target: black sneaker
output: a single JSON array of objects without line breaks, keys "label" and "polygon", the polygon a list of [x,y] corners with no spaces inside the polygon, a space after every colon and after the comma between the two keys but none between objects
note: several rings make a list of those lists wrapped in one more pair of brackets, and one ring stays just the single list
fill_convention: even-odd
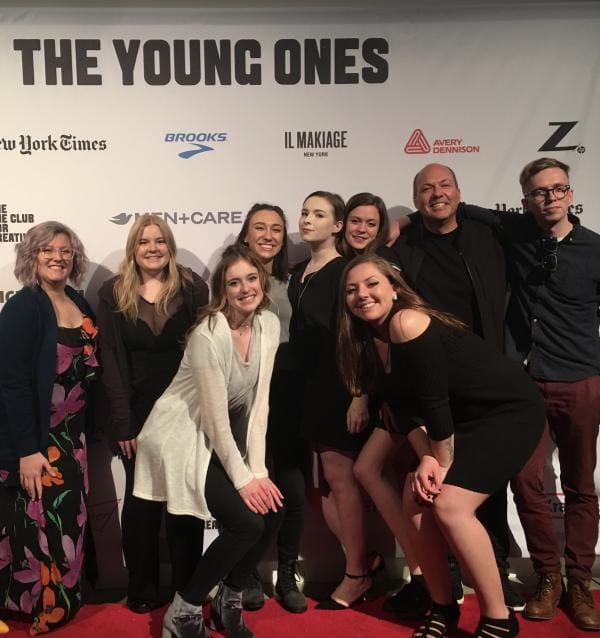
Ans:
[{"label": "black sneaker", "polygon": [[522,612],[525,608],[525,600],[519,592],[515,590],[512,582],[511,582],[507,571],[503,569],[499,570],[504,598],[506,606],[516,612]]},{"label": "black sneaker", "polygon": [[461,606],[464,602],[464,593],[462,581],[462,576],[459,565],[455,558],[449,556],[449,564],[452,587],[452,594],[455,601]]},{"label": "black sneaker", "polygon": [[388,612],[393,613],[398,619],[405,620],[420,620],[425,617],[431,606],[431,598],[422,576],[412,576],[411,581],[403,586],[401,589],[383,603],[383,609]]},{"label": "black sneaker", "polygon": [[244,610],[251,611],[255,611],[260,609],[264,606],[265,598],[261,580],[257,571],[255,569],[250,576],[246,587],[242,593],[242,606]]},{"label": "black sneaker", "polygon": [[296,560],[290,560],[292,561],[280,562],[278,566],[277,581],[275,591],[279,597],[281,605],[288,611],[292,613],[304,613],[307,609],[306,599],[303,593],[298,588],[297,583]]}]

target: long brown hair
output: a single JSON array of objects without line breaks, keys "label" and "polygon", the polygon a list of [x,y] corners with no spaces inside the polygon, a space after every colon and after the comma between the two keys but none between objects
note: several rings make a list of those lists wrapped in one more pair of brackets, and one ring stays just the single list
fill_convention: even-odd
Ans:
[{"label": "long brown hair", "polygon": [[353,195],[347,202],[344,211],[342,228],[336,238],[338,246],[338,250],[346,259],[351,259],[357,255],[356,251],[348,242],[346,238],[346,230],[348,222],[348,218],[354,209],[360,206],[371,205],[377,209],[379,217],[379,226],[376,235],[370,244],[365,248],[364,252],[373,252],[380,246],[386,243],[389,235],[389,218],[386,206],[383,200],[378,196],[368,192],[364,192]]},{"label": "long brown hair", "polygon": [[209,321],[209,328],[213,330],[215,317],[220,311],[227,315],[226,281],[227,270],[235,263],[239,261],[245,261],[257,268],[262,290],[265,295],[255,311],[258,312],[270,304],[271,300],[268,294],[269,288],[269,275],[259,258],[251,251],[241,244],[232,244],[225,248],[212,274],[210,283],[211,293],[211,301],[199,311],[195,324],[188,330],[188,337],[193,331],[207,317]]},{"label": "long brown hair", "polygon": [[464,329],[464,324],[454,316],[437,310],[431,307],[413,290],[408,286],[398,271],[387,261],[377,255],[363,254],[352,260],[345,268],[340,281],[340,302],[338,315],[337,360],[341,377],[348,391],[354,396],[372,392],[379,386],[384,371],[373,341],[373,332],[368,323],[357,318],[349,309],[345,301],[346,293],[346,280],[351,270],[360,265],[368,263],[373,264],[390,283],[396,292],[397,298],[394,303],[390,314],[394,314],[403,309],[417,310],[437,319],[443,324],[455,329]]}]

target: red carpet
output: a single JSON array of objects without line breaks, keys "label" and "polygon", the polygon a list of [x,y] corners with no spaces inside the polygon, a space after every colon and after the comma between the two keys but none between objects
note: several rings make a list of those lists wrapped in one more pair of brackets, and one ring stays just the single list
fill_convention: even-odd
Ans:
[{"label": "red carpet", "polygon": [[[350,611],[328,612],[313,610],[314,602],[310,601],[309,610],[306,614],[293,615],[284,611],[275,600],[268,600],[262,611],[245,613],[248,626],[261,638],[410,638],[415,623],[399,624],[381,609],[381,599],[363,603]],[[146,616],[135,615],[120,604],[86,605],[70,624],[48,635],[58,638],[160,638],[162,617],[166,607]],[[573,638],[600,635],[578,630],[572,625],[561,609],[552,621],[537,623],[520,619],[521,627],[520,638]],[[457,638],[469,638],[478,620],[478,609],[474,596],[465,597]],[[23,638],[28,635],[26,624],[9,621],[10,629],[9,638]],[[600,604],[600,590],[594,592],[596,604]],[[211,631],[214,636],[223,635]]]}]

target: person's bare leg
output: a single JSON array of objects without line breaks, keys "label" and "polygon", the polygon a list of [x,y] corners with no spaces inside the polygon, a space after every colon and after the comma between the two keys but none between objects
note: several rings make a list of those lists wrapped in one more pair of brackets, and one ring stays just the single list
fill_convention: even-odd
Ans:
[{"label": "person's bare leg", "polygon": [[432,506],[428,505],[421,505],[415,501],[414,495],[411,489],[411,476],[409,475],[405,485],[403,503],[404,512],[411,524],[408,528],[410,541],[417,560],[421,568],[433,601],[441,605],[450,605],[453,600],[449,566],[447,557],[448,553],[446,541],[434,517]]},{"label": "person's bare leg", "polygon": [[489,495],[471,491],[452,485],[443,484],[441,493],[434,499],[433,510],[436,520],[460,564],[470,576],[472,585],[478,598],[482,615],[496,619],[508,618],[508,611],[504,601],[500,578],[488,533],[475,515],[477,508],[487,499]]},{"label": "person's bare leg", "polygon": [[336,537],[342,545],[343,544],[341,527],[334,495],[330,488],[327,485],[327,494],[323,493],[321,496],[321,505],[323,517],[328,528]]},{"label": "person's bare leg", "polygon": [[397,449],[404,443],[410,445],[404,436],[394,435],[387,431],[376,427],[358,456],[354,466],[354,476],[367,492],[373,501],[383,519],[402,548],[410,571],[416,574],[420,573],[420,569],[410,541],[408,527],[410,523],[404,513],[402,505],[401,490],[398,486],[392,484],[386,471],[389,460]]},{"label": "person's bare leg", "polygon": [[[341,540],[346,556],[346,573],[354,575],[367,574],[368,569],[366,557],[363,502],[359,486],[354,477],[353,470],[355,455],[351,453],[329,448],[320,450],[320,455],[325,477],[334,499],[339,519]],[[331,595],[332,599],[342,604],[349,604],[353,602],[368,590],[372,583],[372,579],[367,576],[362,578],[352,579],[345,576]]]}]

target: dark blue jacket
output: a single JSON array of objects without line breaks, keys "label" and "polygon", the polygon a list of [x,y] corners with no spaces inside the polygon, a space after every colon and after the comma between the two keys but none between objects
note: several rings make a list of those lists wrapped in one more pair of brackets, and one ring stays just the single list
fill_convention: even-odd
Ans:
[{"label": "dark blue jacket", "polygon": [[[40,287],[30,288],[26,287],[10,298],[4,306],[0,315],[0,470],[14,471],[18,469],[19,458],[38,452],[46,453],[49,442],[49,430],[52,390],[56,376],[58,327],[55,313],[49,298]],[[93,317],[93,313],[85,300],[72,288],[67,286],[65,290],[68,295],[84,314]]]}]

